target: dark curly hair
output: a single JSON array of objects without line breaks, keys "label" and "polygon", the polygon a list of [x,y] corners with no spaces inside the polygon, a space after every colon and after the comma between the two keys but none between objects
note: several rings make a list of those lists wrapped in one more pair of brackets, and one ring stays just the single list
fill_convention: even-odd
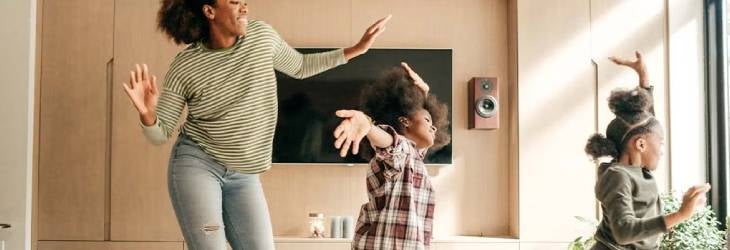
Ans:
[{"label": "dark curly hair", "polygon": [[[433,126],[437,129],[432,149],[438,149],[446,145],[450,142],[451,137],[448,131],[449,122],[448,117],[448,108],[445,103],[439,101],[434,94],[425,95],[421,89],[415,85],[407,73],[402,67],[398,66],[389,70],[377,81],[373,84],[368,86],[362,91],[361,98],[361,107],[363,112],[367,114],[378,124],[388,125],[394,128],[399,134],[403,134],[405,128],[402,123],[397,119],[400,117],[410,117],[421,109],[428,111],[431,116]],[[363,150],[365,159],[372,157],[372,152],[365,152],[368,150]],[[369,146],[360,148],[367,149],[371,147]]]},{"label": "dark curly hair", "polygon": [[594,134],[589,138],[584,150],[593,160],[607,156],[612,157],[614,161],[618,160],[625,148],[628,141],[636,135],[653,133],[658,134],[662,134],[662,127],[658,120],[654,117],[653,110],[653,99],[650,92],[642,88],[638,87],[634,89],[625,90],[623,89],[613,90],[608,100],[610,109],[616,116],[609,124],[606,129],[606,135],[598,133]]},{"label": "dark curly hair", "polygon": [[215,0],[161,0],[161,6],[158,12],[158,29],[162,31],[166,34],[177,44],[188,44],[203,40],[208,38],[210,30],[209,24],[203,13],[202,9],[204,5],[215,6]]}]

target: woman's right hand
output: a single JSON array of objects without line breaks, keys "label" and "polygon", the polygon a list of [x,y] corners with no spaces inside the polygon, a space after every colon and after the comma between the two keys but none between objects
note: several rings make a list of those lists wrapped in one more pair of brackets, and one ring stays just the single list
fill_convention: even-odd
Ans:
[{"label": "woman's right hand", "polygon": [[688,189],[683,196],[682,203],[679,212],[686,216],[687,219],[692,216],[698,207],[703,207],[706,201],[706,193],[710,190],[711,186],[708,184],[701,185],[696,185]]},{"label": "woman's right hand", "polygon": [[147,126],[154,124],[156,117],[156,109],[160,94],[158,88],[155,75],[150,77],[148,66],[144,63],[141,67],[139,64],[135,64],[135,70],[130,71],[130,84],[124,83],[123,87],[130,100],[140,114],[140,118],[143,124]]}]

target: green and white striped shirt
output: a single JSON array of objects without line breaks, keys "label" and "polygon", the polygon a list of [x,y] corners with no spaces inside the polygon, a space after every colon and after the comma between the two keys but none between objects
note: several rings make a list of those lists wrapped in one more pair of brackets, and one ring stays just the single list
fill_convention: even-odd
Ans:
[{"label": "green and white striped shirt", "polygon": [[274,69],[296,78],[307,78],[345,63],[344,51],[340,49],[316,54],[301,54],[288,45],[271,26],[261,21],[253,21],[248,24],[246,35],[238,39],[232,47],[218,50],[207,49],[202,42],[193,44],[178,54],[173,61],[165,78],[157,110],[157,119],[154,125],[148,127],[143,126],[144,133],[149,140],[156,144],[164,143],[172,134],[185,105],[188,107],[188,115],[181,131],[199,144],[202,149],[223,165],[243,173],[258,173],[268,170],[271,165],[272,143],[277,120],[277,85]]}]

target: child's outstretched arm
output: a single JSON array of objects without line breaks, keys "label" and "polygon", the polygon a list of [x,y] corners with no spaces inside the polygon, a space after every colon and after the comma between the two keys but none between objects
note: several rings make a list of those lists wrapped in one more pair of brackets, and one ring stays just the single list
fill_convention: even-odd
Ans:
[{"label": "child's outstretched arm", "polygon": [[352,146],[352,153],[357,154],[359,150],[359,145],[363,137],[367,136],[367,138],[371,145],[380,148],[384,148],[392,145],[395,139],[387,132],[372,124],[372,120],[362,112],[357,110],[338,110],[336,113],[337,116],[344,119],[336,128],[333,134],[336,139],[334,146],[338,149],[340,149],[340,156],[345,157]]},{"label": "child's outstretched arm", "polygon": [[639,86],[646,89],[650,88],[649,78],[645,63],[643,62],[641,52],[635,51],[636,60],[632,61],[616,57],[615,56],[609,57],[610,60],[619,65],[626,66],[633,69],[637,74],[639,78]]}]

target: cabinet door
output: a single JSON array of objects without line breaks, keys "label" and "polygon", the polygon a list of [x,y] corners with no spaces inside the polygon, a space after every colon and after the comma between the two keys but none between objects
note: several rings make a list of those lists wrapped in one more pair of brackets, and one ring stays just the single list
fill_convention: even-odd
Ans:
[{"label": "cabinet door", "polygon": [[108,66],[112,57],[113,45],[113,0],[65,0],[61,1],[43,1],[41,60],[39,140],[38,201],[39,240],[105,240],[106,184],[108,165],[108,156],[110,106],[109,101],[110,70]]},{"label": "cabinet door", "polygon": [[46,241],[40,241],[38,244],[38,250],[183,250],[183,242],[108,242],[110,241],[102,242],[84,242],[80,241],[76,242]]},{"label": "cabinet door", "polygon": [[146,141],[142,133],[138,114],[123,90],[121,82],[128,82],[129,74],[135,63],[147,63],[152,73],[158,77],[158,82],[161,86],[171,60],[180,49],[156,29],[156,19],[160,1],[142,0],[117,0],[115,4],[114,51],[114,62],[113,117],[111,159],[111,240],[120,241],[183,241],[168,195],[166,174],[170,150],[175,138],[171,138],[165,145],[155,146]]},{"label": "cabinet door", "polygon": [[90,242],[76,241],[72,242],[68,241],[39,241],[37,247],[38,250],[109,250],[109,242]]}]

